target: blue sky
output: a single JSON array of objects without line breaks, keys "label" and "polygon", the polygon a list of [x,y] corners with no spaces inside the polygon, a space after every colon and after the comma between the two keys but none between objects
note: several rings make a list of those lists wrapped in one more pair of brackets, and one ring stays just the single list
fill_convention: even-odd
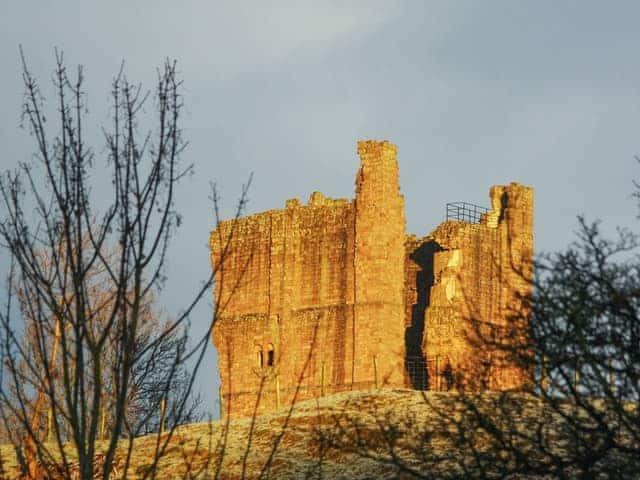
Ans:
[{"label": "blue sky", "polygon": [[[18,47],[21,43],[30,66],[48,94],[55,47],[62,49],[69,66],[84,65],[90,112],[86,126],[101,163],[100,126],[108,123],[108,85],[124,60],[127,76],[152,88],[156,69],[166,57],[176,58],[184,81],[186,110],[182,125],[189,144],[184,157],[195,164],[197,174],[186,181],[178,195],[185,222],[174,241],[169,266],[169,281],[162,298],[168,312],[176,312],[210,270],[206,238],[215,221],[208,197],[210,180],[219,183],[228,216],[243,182],[254,172],[248,212],[282,207],[287,197],[305,200],[314,189],[336,197],[351,197],[358,163],[355,147],[357,139],[387,139],[398,145],[402,192],[405,196],[408,232],[425,235],[443,219],[445,202],[466,201],[487,205],[490,185],[517,181],[535,187],[535,243],[537,252],[559,249],[571,241],[579,212],[602,220],[609,231],[617,225],[635,226],[636,214],[632,180],[640,177],[640,168],[633,157],[640,152],[640,2],[539,1],[295,1],[137,1],[3,0],[0,6],[0,137],[2,170],[30,158],[34,148],[27,131],[19,129],[22,92]],[[217,375],[215,354],[210,350],[198,381],[212,414],[216,414]],[[210,296],[192,318],[195,333],[203,330],[211,315]],[[0,268],[6,269],[6,257],[0,257]]]}]

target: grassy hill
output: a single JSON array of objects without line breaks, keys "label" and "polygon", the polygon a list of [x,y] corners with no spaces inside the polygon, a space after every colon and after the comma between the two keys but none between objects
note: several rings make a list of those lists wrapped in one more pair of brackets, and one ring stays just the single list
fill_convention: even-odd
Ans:
[{"label": "grassy hill", "polygon": [[[347,392],[300,403],[254,419],[240,419],[182,426],[174,432],[158,465],[158,479],[185,478],[276,478],[280,479],[307,478],[346,479],[401,478],[470,478],[484,473],[502,475],[521,466],[522,459],[508,451],[525,451],[529,461],[540,460],[550,452],[528,445],[532,439],[544,438],[550,451],[557,456],[568,455],[571,443],[560,434],[562,417],[545,410],[540,401],[529,395],[488,393],[469,399],[454,393],[420,392],[409,390],[382,390],[361,392]],[[157,446],[168,439],[166,434],[160,438],[156,434],[138,438],[133,443],[128,478],[138,479],[150,466]],[[0,449],[9,479],[15,475],[15,460],[9,448]],[[488,434],[492,425],[482,425],[483,415],[499,420],[501,435]],[[126,447],[125,442],[117,455],[121,473]],[[533,474],[529,476],[517,475],[508,478],[544,478]]]}]

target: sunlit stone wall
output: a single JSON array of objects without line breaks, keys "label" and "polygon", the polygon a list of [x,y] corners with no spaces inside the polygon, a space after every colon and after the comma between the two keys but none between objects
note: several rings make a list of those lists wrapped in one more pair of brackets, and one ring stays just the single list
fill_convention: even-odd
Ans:
[{"label": "sunlit stone wall", "polygon": [[[521,386],[527,375],[514,362],[500,361],[497,348],[479,344],[472,331],[480,320],[511,328],[521,338],[528,313],[516,299],[528,296],[532,242],[532,189],[516,184],[492,188],[492,210],[483,216],[480,224],[447,221],[422,240],[405,234],[404,203],[399,189],[396,147],[389,142],[359,141],[360,168],[356,177],[356,196],[353,201],[327,198],[315,191],[305,205],[293,198],[283,208],[220,223],[210,236],[211,259],[215,274],[215,325],[212,338],[218,351],[224,412],[234,416],[260,414],[298,401],[345,390],[391,387],[431,388],[509,388]],[[518,313],[521,320],[508,319],[509,308]],[[480,377],[477,365],[487,365]]]},{"label": "sunlit stone wall", "polygon": [[[457,221],[444,222],[425,238],[413,243],[412,251],[427,251],[423,263],[428,273],[424,275],[422,287],[427,293],[422,347],[428,366],[428,385],[430,389],[445,390],[452,387],[461,388],[503,390],[523,387],[529,380],[528,371],[519,360],[526,360],[527,347],[526,328],[528,323],[533,241],[532,231],[533,189],[516,183],[505,186],[493,186],[490,191],[492,208],[477,224]],[[413,279],[407,278],[408,286]]]}]

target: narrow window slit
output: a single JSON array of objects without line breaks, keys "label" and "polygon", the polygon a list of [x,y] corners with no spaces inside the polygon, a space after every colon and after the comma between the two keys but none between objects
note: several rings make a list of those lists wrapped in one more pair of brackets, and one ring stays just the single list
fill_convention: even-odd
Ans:
[{"label": "narrow window slit", "polygon": [[274,365],[275,361],[275,353],[274,348],[272,344],[271,343],[268,347],[267,356],[267,365],[268,367],[272,367]]}]

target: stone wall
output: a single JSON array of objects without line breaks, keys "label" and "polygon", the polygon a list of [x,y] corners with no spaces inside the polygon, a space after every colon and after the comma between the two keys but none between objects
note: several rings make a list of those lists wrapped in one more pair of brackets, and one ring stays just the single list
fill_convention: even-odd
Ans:
[{"label": "stone wall", "polygon": [[215,290],[217,318],[213,334],[219,356],[224,398],[231,413],[251,414],[256,404],[256,393],[263,391],[256,411],[263,412],[291,402],[294,396],[299,400],[316,394],[315,390],[323,389],[320,376],[324,375],[325,391],[341,390],[351,383],[350,368],[346,365],[353,359],[352,340],[354,281],[354,206],[346,200],[330,200],[315,192],[305,207],[296,200],[289,200],[284,210],[267,212],[220,224],[211,236],[212,262],[216,269]]},{"label": "stone wall", "polygon": [[429,290],[425,312],[422,350],[427,358],[429,388],[437,390],[452,388],[485,388],[502,390],[522,387],[528,380],[526,372],[512,357],[506,358],[507,342],[524,342],[529,307],[526,302],[530,295],[531,266],[533,245],[532,224],[533,192],[532,188],[513,183],[506,186],[495,186],[490,190],[492,210],[482,216],[479,223],[448,221],[440,225],[429,235],[412,246],[414,255],[422,249],[428,252],[425,262],[428,272],[424,280]]},{"label": "stone wall", "polygon": [[[500,361],[497,349],[479,341],[475,326],[484,323],[501,327],[499,338],[521,338],[527,316],[521,301],[528,296],[532,242],[532,189],[516,184],[491,188],[492,209],[478,223],[444,222],[424,239],[405,234],[404,201],[400,194],[395,146],[387,142],[358,142],[360,161],[354,201],[329,199],[315,191],[305,206],[295,199],[287,201],[285,208],[220,223],[210,236],[211,259],[215,274],[216,321],[212,337],[218,351],[224,409],[231,416],[247,416],[262,413],[297,401],[344,390],[407,386],[419,389],[474,388],[512,388],[521,386],[527,377],[520,367]],[[478,364],[487,370],[480,376]],[[518,313],[513,321],[508,312]]]}]

